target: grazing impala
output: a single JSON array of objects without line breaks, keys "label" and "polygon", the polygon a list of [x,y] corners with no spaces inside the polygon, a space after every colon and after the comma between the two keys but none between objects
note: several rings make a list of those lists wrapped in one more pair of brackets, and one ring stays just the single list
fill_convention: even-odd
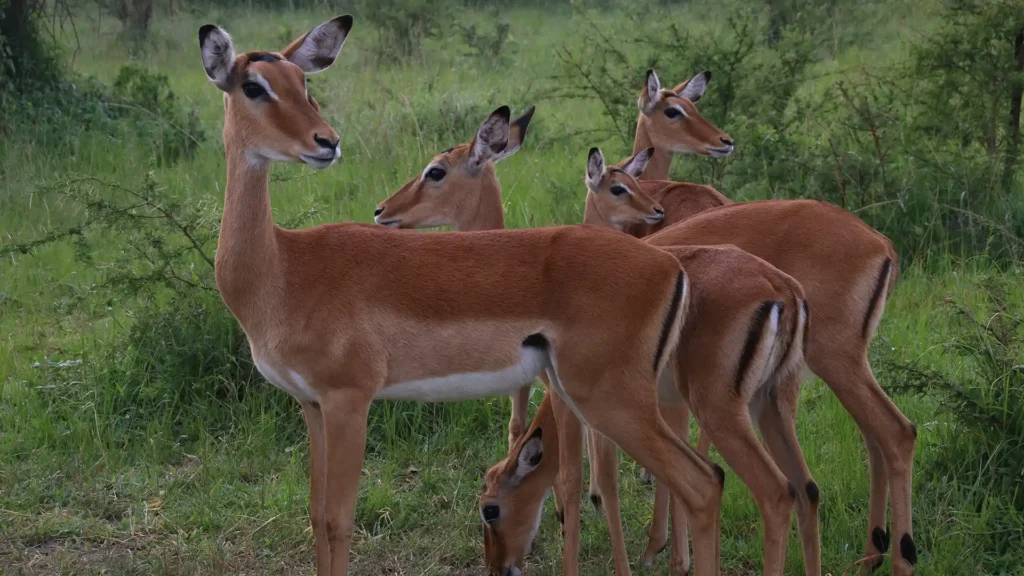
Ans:
[{"label": "grazing impala", "polygon": [[[695,563],[703,574],[717,574],[721,472],[677,437],[657,412],[657,380],[677,341],[687,305],[687,280],[674,256],[625,235],[593,228],[565,227],[538,230],[455,233],[410,232],[357,224],[329,224],[305,230],[281,230],[273,221],[267,189],[271,161],[301,161],[317,169],[331,166],[340,155],[338,134],[319,116],[317,103],[306,93],[305,74],[321,71],[334,61],[352,25],[351,16],[341,16],[316,27],[279,52],[235,53],[231,37],[220,28],[206,24],[198,35],[206,75],[224,94],[224,146],[227,168],[224,211],[216,258],[216,280],[221,296],[246,333],[256,366],[267,379],[299,400],[309,430],[311,463],[311,515],[318,575],[346,576],[369,411],[373,399],[458,400],[510,394],[545,371],[559,397],[584,422],[606,435],[670,486],[683,501],[694,529]],[[474,142],[477,148],[505,149],[509,131],[500,127]]]},{"label": "grazing impala", "polygon": [[[667,249],[702,273],[691,277],[691,286],[703,286],[700,299],[689,304],[698,321],[684,330],[675,368],[685,398],[703,407],[698,414],[711,421],[711,437],[720,438],[732,466],[737,467],[754,492],[766,523],[765,573],[781,575],[791,508],[796,495],[793,482],[803,488],[812,482],[795,439],[793,420],[798,383],[787,375],[802,363],[802,346],[806,315],[802,289],[794,280],[755,257],[733,248],[677,248]],[[508,458],[488,472],[479,508],[485,525],[485,559],[490,572],[504,576],[510,564],[520,569],[537,530],[543,498],[562,469],[557,492],[564,533],[563,574],[578,572],[578,522],[581,465],[579,421],[557,401],[546,398],[528,433],[511,446]],[[485,188],[458,180],[430,179],[421,183],[419,177],[382,203],[377,211],[399,221],[442,222],[464,230],[503,224],[500,188],[493,178]],[[621,229],[641,222],[655,223],[663,217],[662,209],[643,192],[635,180],[651,156],[646,151],[623,163],[623,168],[605,168],[602,155],[595,148],[588,162],[588,195],[585,223]],[[617,490],[617,452],[614,444],[591,430],[592,486],[606,502],[617,575],[630,574],[620,521]],[[689,413],[670,380],[660,396],[671,404],[661,410],[679,416],[674,423],[680,436],[686,437]],[[772,413],[762,431],[772,438],[773,457],[784,459],[777,465],[758,443],[750,422],[750,413],[758,415]],[[816,515],[807,526],[808,573],[820,573]],[[690,570],[686,545],[674,547],[674,574]],[[800,473],[788,480],[782,469],[790,462],[800,463]],[[422,171],[427,175],[441,158],[447,167],[458,164],[441,154]],[[409,191],[431,186],[411,199]],[[789,388],[776,387],[777,382],[787,382]]]},{"label": "grazing impala", "polygon": [[[876,331],[898,275],[898,255],[888,239],[845,210],[823,202],[800,200],[759,201],[714,208],[698,214],[672,211],[664,198],[666,228],[649,239],[655,245],[701,245],[732,244],[765,260],[802,283],[814,314],[806,357],[808,367],[830,387],[858,425],[865,442],[870,468],[870,502],[865,556],[873,559],[869,565],[876,568],[889,548],[890,534],[899,540],[893,551],[893,574],[912,574],[918,556],[912,533],[912,473],[916,428],[899,410],[874,379],[867,355],[868,345]],[[683,95],[686,111],[696,110],[692,103],[704,93],[709,75],[703,72],[670,91],[662,90],[656,75],[649,71],[639,98],[640,113],[633,153],[654,147],[654,154],[642,178],[655,180],[667,178],[671,154],[693,151],[688,119],[666,114],[667,107]],[[700,188],[687,190],[687,204],[692,207],[700,206]],[[886,529],[886,506],[891,495],[891,532]],[[714,204],[722,199],[716,194],[707,196],[705,203]]]},{"label": "grazing impala", "polygon": [[[480,127],[473,141],[452,147],[431,159],[423,171],[378,205],[374,214],[375,222],[394,228],[416,229],[451,226],[460,231],[504,229],[500,187],[493,165],[513,154],[521,147],[535,109],[531,107],[521,116],[509,124],[510,110],[501,106]],[[525,386],[512,396],[512,412],[509,424],[508,441],[510,448],[521,434],[526,423],[530,386]],[[486,137],[499,126],[510,133],[504,150],[475,146],[476,141]]]}]

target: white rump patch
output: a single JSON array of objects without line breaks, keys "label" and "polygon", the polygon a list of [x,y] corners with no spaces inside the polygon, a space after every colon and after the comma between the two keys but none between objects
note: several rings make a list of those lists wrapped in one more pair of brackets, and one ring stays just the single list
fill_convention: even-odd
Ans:
[{"label": "white rump patch", "polygon": [[395,383],[380,390],[374,398],[378,400],[412,400],[434,402],[470,400],[496,396],[509,395],[524,386],[532,384],[534,380],[548,365],[549,361],[547,351],[524,345],[520,362],[498,371],[486,372],[458,373],[445,376]]}]

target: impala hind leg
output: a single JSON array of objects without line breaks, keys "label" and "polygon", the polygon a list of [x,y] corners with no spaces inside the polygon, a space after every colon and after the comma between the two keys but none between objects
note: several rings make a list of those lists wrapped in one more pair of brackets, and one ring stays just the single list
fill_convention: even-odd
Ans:
[{"label": "impala hind leg", "polygon": [[[641,565],[650,566],[653,562],[653,558],[665,548],[668,542],[667,524],[670,516],[672,525],[670,572],[673,576],[682,576],[688,574],[691,566],[689,549],[687,520],[684,509],[677,499],[671,498],[663,483],[658,482],[656,486],[654,509],[648,543],[641,558]],[[659,408],[663,417],[675,434],[682,440],[688,444],[690,412],[689,407],[684,401],[675,404],[663,403]],[[668,515],[671,506],[671,516]]]},{"label": "impala hind leg", "polygon": [[[767,575],[783,575],[790,519],[794,501],[796,497],[795,488],[777,466],[755,435],[746,406],[731,405],[723,399],[711,399],[697,412],[702,425],[702,436],[706,434],[729,465],[751,491],[760,510],[764,530],[763,573]],[[732,394],[731,388],[725,393]]]},{"label": "impala hind leg", "polygon": [[324,513],[325,506],[324,491],[324,486],[326,482],[325,465],[326,459],[324,435],[324,421],[319,405],[314,403],[301,403],[303,414],[309,432],[310,444],[310,516],[315,545],[316,571],[318,575],[330,575],[330,549],[328,544]]},{"label": "impala hind leg", "polygon": [[808,468],[796,434],[795,419],[798,405],[800,374],[795,374],[778,383],[762,407],[759,419],[759,427],[765,445],[777,465],[796,488],[797,493],[796,508],[806,575],[812,576],[821,574],[821,562],[818,512],[819,502],[819,490]]},{"label": "impala hind leg", "polygon": [[[891,532],[893,573],[899,576],[912,574],[917,558],[916,546],[912,534],[911,502],[912,498],[912,471],[917,429],[899,410],[874,379],[864,351],[856,355],[849,353],[807,359],[811,369],[828,384],[858,425],[868,447],[872,484],[870,509],[872,525],[868,525],[867,556],[876,556],[882,552],[881,547],[890,541],[884,529],[885,492],[877,485],[887,478],[891,499],[892,528]],[[874,471],[880,465],[884,466],[884,473]],[[877,462],[876,447],[882,462]]]},{"label": "impala hind leg", "polygon": [[631,576],[621,518],[618,479],[619,474],[618,465],[618,448],[613,442],[594,430],[588,430],[588,441],[591,448],[591,466],[596,468],[596,477],[597,489],[603,500],[603,508],[606,514],[613,555],[616,576]]},{"label": "impala hind leg", "polygon": [[[645,360],[633,374],[612,372],[606,373],[597,381],[558,370],[556,388],[567,396],[573,407],[588,423],[615,443],[640,464],[653,472],[658,480],[666,483],[673,496],[681,498],[693,531],[695,565],[700,576],[718,575],[718,517],[721,503],[724,471],[710,463],[674,434],[658,412],[654,374],[639,372],[650,367]],[[636,382],[635,386],[623,387],[621,382]]]},{"label": "impala hind leg", "polygon": [[336,391],[321,402],[321,410],[324,422],[326,463],[325,468],[326,483],[325,492],[324,522],[330,553],[330,576],[347,576],[349,555],[354,528],[357,497],[365,446],[368,415],[372,396],[344,391]]}]

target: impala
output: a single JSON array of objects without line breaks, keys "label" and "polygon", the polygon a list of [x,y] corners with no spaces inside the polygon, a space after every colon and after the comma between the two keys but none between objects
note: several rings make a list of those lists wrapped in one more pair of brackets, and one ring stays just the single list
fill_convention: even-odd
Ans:
[{"label": "impala", "polygon": [[[657,412],[657,378],[674,349],[687,305],[687,281],[676,258],[621,233],[568,226],[540,230],[445,233],[398,231],[375,225],[331,224],[304,230],[285,230],[274,225],[267,189],[271,161],[303,162],[317,169],[331,166],[340,155],[338,134],[319,115],[317,102],[306,92],[305,74],[322,71],[334,62],[352,25],[351,16],[341,16],[318,26],[280,51],[236,53],[229,34],[210,24],[198,30],[203,66],[211,82],[223,92],[225,114],[223,136],[227,170],[224,210],[215,264],[218,290],[247,336],[255,365],[269,381],[299,400],[310,434],[310,506],[318,575],[346,576],[370,404],[376,399],[458,400],[510,394],[546,371],[552,387],[576,416],[614,441],[669,485],[673,494],[683,500],[694,529],[695,562],[704,574],[717,574],[718,518],[722,489],[720,471],[679,439]],[[509,131],[500,127],[474,142],[474,152],[506,148]]]},{"label": "impala", "polygon": [[[432,158],[423,171],[378,205],[374,214],[375,222],[394,228],[415,229],[451,226],[460,231],[505,229],[502,214],[500,186],[493,165],[513,154],[521,147],[535,109],[531,107],[521,116],[509,124],[510,110],[506,107],[501,107],[490,115],[480,127],[473,140],[450,148]],[[509,424],[508,441],[510,448],[521,434],[527,417],[530,386],[526,386],[512,396],[512,412]],[[509,136],[504,149],[496,150],[486,146],[477,152],[475,143],[500,126],[502,130],[508,130]],[[445,192],[450,190],[460,190],[458,195]]]},{"label": "impala", "polygon": [[[918,555],[912,534],[912,469],[917,430],[879,386],[872,373],[867,353],[898,275],[898,255],[888,239],[845,210],[823,202],[803,200],[780,200],[743,203],[714,208],[700,213],[672,211],[664,198],[666,228],[648,239],[654,245],[703,245],[732,244],[761,258],[795,278],[804,288],[814,316],[805,357],[808,368],[828,385],[858,425],[864,439],[870,467],[870,503],[865,555],[873,568],[881,564],[893,533],[900,544],[893,547],[893,572],[898,575],[911,574]],[[672,153],[701,152],[692,134],[693,104],[705,92],[709,73],[699,74],[670,91],[662,90],[656,74],[649,70],[638,101],[640,110],[633,153],[654,147],[652,160],[641,178],[654,180],[667,179]],[[701,203],[711,205],[720,202],[722,196],[693,188],[686,190],[687,201],[679,206],[699,207]],[[678,96],[688,101],[682,105],[690,116],[676,116],[667,110],[677,104]],[[891,495],[891,532],[886,529],[886,506]]]},{"label": "impala", "polygon": [[[729,462],[753,490],[766,522],[765,573],[781,575],[791,508],[796,495],[794,482],[803,489],[813,484],[797,443],[793,424],[799,383],[787,376],[802,363],[802,345],[807,315],[802,290],[794,280],[755,257],[733,248],[677,248],[667,250],[700,271],[700,278],[691,275],[691,286],[702,285],[701,299],[691,301],[690,310],[697,313],[697,323],[686,325],[677,354],[676,378],[661,383],[662,412],[678,416],[671,422],[683,439],[688,433],[689,413],[673,383],[677,382],[686,399],[702,406],[698,414],[710,422],[708,437],[721,438]],[[485,528],[485,560],[490,572],[503,576],[510,560],[520,569],[536,533],[545,494],[559,474],[559,515],[564,531],[563,574],[578,573],[578,520],[580,492],[581,438],[580,421],[557,400],[546,397],[529,431],[510,447],[509,457],[488,472],[479,505]],[[463,230],[504,225],[500,187],[493,175],[484,178],[485,185],[463,179],[436,179],[419,176],[377,207],[383,221],[443,223]],[[605,168],[603,157],[595,148],[588,159],[588,195],[584,223],[620,229],[640,223],[656,223],[664,216],[662,209],[644,193],[636,180],[650,158],[650,151],[641,152],[618,168]],[[592,430],[587,437],[591,448],[593,498],[606,501],[617,575],[630,574],[620,519],[617,490],[617,452],[614,444]],[[801,517],[806,532],[807,573],[821,573],[815,509],[812,523]],[[750,421],[750,414],[772,413],[762,428],[779,463],[775,463],[758,443]],[[674,574],[689,570],[688,550],[685,544],[673,548]],[[450,174],[459,163],[445,153],[429,162],[422,175],[427,175],[440,163]],[[789,479],[780,468],[797,461],[800,469]],[[673,517],[679,519],[679,534],[685,534],[681,507]],[[508,118],[508,111],[498,110],[499,117]]]}]

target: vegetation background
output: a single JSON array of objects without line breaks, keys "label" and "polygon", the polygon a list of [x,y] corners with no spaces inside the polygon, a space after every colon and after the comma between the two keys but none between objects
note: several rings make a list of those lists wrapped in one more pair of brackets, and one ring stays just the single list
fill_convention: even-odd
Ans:
[{"label": "vegetation background", "polygon": [[[525,147],[498,167],[509,225],[522,228],[580,221],[586,149],[597,144],[612,158],[630,151],[636,93],[649,66],[669,85],[708,68],[714,75],[701,111],[737,140],[737,152],[726,160],[681,159],[673,167],[674,179],[710,183],[735,200],[810,197],[843,205],[892,238],[902,255],[902,275],[871,353],[877,376],[919,429],[915,482],[915,524],[920,574],[1024,574],[1024,198],[1019,157],[1021,97],[1024,86],[1024,0],[638,0],[630,1],[356,0],[350,1],[0,0],[0,571],[6,574],[313,574],[312,537],[308,527],[306,439],[298,406],[255,373],[239,329],[217,296],[211,275],[225,172],[220,136],[221,96],[202,73],[195,31],[209,21],[227,27],[240,49],[276,49],[330,16],[351,11],[357,23],[337,63],[309,84],[342,139],[343,162],[327,171],[276,165],[271,190],[276,221],[289,226],[371,218],[373,207],[439,151],[470,138],[489,112],[501,104],[538,107]],[[379,402],[373,408],[353,563],[355,574],[480,574],[481,542],[475,496],[484,469],[504,455],[507,399],[443,405]],[[804,387],[798,433],[822,491],[823,563],[830,574],[855,573],[866,533],[868,472],[858,431],[827,388],[815,380]],[[722,549],[725,574],[756,574],[761,561],[759,515],[746,489],[731,476],[725,499]],[[649,520],[652,489],[638,483],[634,463],[623,459],[624,516],[630,550],[640,554]],[[583,573],[611,573],[605,522],[589,511],[584,521]],[[529,567],[530,574],[560,573],[558,529],[549,505]],[[799,542],[793,532],[786,572],[801,572]],[[666,573],[665,557],[649,573]]]}]

